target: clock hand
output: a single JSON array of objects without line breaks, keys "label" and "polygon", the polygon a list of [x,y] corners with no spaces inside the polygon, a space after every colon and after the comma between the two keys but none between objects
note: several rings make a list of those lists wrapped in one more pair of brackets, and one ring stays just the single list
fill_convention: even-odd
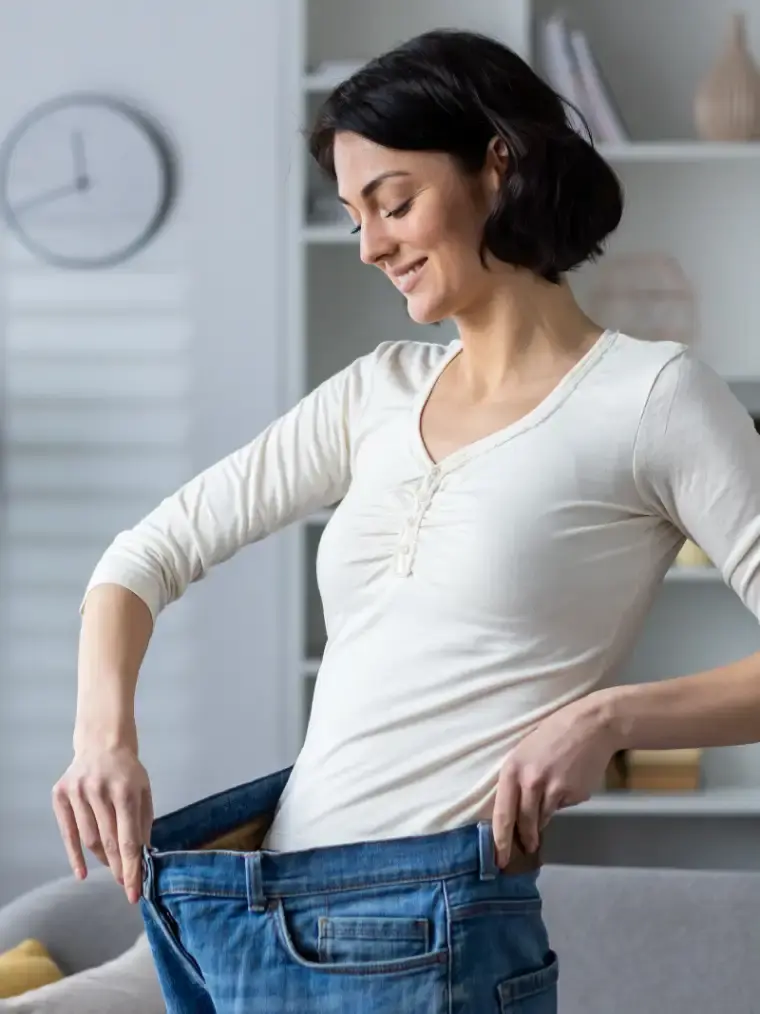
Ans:
[{"label": "clock hand", "polygon": [[91,183],[87,170],[83,137],[81,131],[73,131],[71,138],[71,146],[74,165],[75,181],[78,190],[86,190],[90,187]]},{"label": "clock hand", "polygon": [[63,197],[72,195],[80,191],[81,187],[76,183],[52,189],[21,202],[13,207],[13,211],[16,216],[31,209],[54,201]]}]

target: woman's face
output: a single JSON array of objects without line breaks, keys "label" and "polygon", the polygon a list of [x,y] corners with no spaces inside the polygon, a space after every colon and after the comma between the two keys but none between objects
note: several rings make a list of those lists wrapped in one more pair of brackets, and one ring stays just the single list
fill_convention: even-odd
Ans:
[{"label": "woman's face", "polygon": [[415,322],[427,324],[462,315],[487,296],[496,281],[495,274],[484,269],[478,252],[492,194],[498,185],[498,175],[487,168],[478,176],[466,176],[450,156],[441,153],[400,151],[382,147],[355,133],[339,132],[334,141],[334,157],[339,196],[360,232],[360,255],[363,262],[380,268],[407,300],[408,313]]}]

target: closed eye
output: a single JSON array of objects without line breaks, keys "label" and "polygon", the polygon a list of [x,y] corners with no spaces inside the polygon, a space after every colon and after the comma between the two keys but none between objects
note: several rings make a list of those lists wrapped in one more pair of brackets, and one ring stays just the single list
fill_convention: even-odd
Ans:
[{"label": "closed eye", "polygon": [[[409,211],[413,204],[413,198],[410,198],[394,209],[383,213],[383,217],[388,218],[403,218]],[[358,234],[361,230],[361,226],[359,224],[351,230],[351,234]]]}]

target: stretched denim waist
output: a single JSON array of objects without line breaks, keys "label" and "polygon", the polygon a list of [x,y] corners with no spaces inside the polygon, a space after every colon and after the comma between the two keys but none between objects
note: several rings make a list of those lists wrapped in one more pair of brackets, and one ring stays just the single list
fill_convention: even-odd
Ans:
[{"label": "stretched denim waist", "polygon": [[237,896],[246,898],[252,907],[261,907],[268,899],[436,880],[476,873],[484,880],[498,876],[491,825],[487,820],[458,829],[420,836],[336,845],[294,852],[276,852],[254,847],[225,847],[225,839],[258,818],[272,817],[291,770],[286,769],[200,800],[154,821],[150,845],[144,848],[145,884],[151,892]]},{"label": "stretched denim waist", "polygon": [[158,895],[187,894],[246,898],[250,908],[264,908],[268,899],[312,895],[453,878],[465,874],[478,874],[482,880],[497,877],[491,826],[487,821],[458,829],[424,836],[331,846],[297,852],[274,852],[263,850],[244,852],[216,849],[205,851],[160,851],[152,847],[145,848],[146,880]]}]

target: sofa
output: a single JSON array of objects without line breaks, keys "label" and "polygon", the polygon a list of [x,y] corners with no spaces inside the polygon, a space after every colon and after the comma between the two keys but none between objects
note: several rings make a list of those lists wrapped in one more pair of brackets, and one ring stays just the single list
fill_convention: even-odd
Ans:
[{"label": "sofa", "polygon": [[[548,865],[540,873],[545,915],[553,945],[560,958],[560,1014],[760,1014],[760,873]],[[0,910],[0,951],[15,945],[24,935],[40,939],[67,974],[104,967],[131,950],[135,974],[130,980],[133,996],[109,994],[107,976],[92,984],[92,1010],[102,1014],[152,1014],[162,1008],[151,971],[145,975],[149,954],[133,947],[142,930],[138,908],[129,906],[107,870],[96,870],[82,885],[69,877],[44,885]],[[0,1006],[0,1010],[36,1014],[89,1014],[80,997],[69,1007],[33,1001],[34,993]]]}]

